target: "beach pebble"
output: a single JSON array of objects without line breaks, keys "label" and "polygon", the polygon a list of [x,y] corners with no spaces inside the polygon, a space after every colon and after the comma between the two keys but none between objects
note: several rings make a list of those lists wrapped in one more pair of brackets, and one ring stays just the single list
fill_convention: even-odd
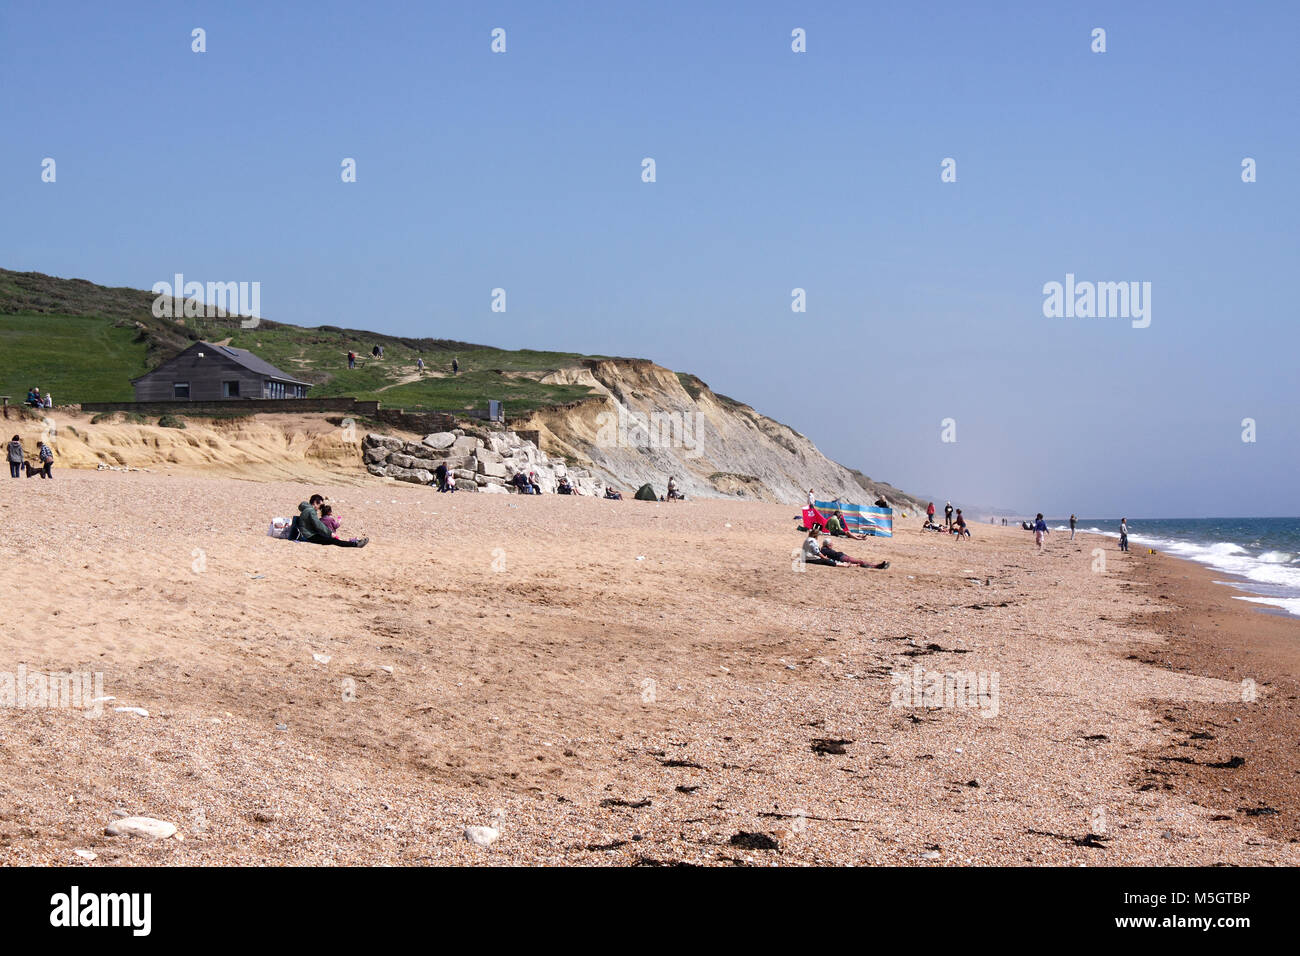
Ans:
[{"label": "beach pebble", "polygon": [[176,826],[168,822],[148,817],[135,816],[117,820],[108,825],[105,829],[106,836],[120,836],[139,837],[152,840],[169,838],[176,833]]},{"label": "beach pebble", "polygon": [[920,858],[926,860],[938,860],[941,856],[940,851],[936,850],[930,850],[921,853]]},{"label": "beach pebble", "polygon": [[79,857],[86,860],[93,860],[97,858],[97,854],[92,851],[84,849],[77,849],[73,852]]},{"label": "beach pebble", "polygon": [[282,723],[277,723],[275,729],[278,731],[287,731],[288,729],[287,725]]},{"label": "beach pebble", "polygon": [[500,836],[499,830],[491,827],[480,826],[465,827],[464,836],[467,841],[483,847],[491,846]]},{"label": "beach pebble", "polygon": [[313,653],[313,660],[322,664],[327,664],[331,661],[331,656],[317,653]]},{"label": "beach pebble", "polygon": [[124,707],[114,707],[115,712],[124,713],[131,713],[141,717],[149,717],[149,712],[143,708],[137,707]]}]

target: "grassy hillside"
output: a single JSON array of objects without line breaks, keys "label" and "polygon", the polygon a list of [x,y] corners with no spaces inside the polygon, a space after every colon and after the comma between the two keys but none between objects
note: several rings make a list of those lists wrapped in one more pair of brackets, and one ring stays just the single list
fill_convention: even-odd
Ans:
[{"label": "grassy hillside", "polygon": [[82,401],[84,396],[93,395],[98,400],[132,400],[133,391],[128,379],[147,371],[147,347],[132,328],[118,326],[109,321],[92,317],[44,314],[0,317],[0,395],[10,395],[11,404],[20,404],[34,385],[51,394],[56,402],[64,404]]},{"label": "grassy hillside", "polygon": [[[147,291],[101,287],[87,281],[0,270],[0,391],[19,403],[33,384],[52,392],[57,403],[128,400],[134,396],[129,381],[201,338],[251,350],[292,376],[314,383],[311,396],[352,396],[410,409],[453,410],[484,407],[489,399],[502,400],[511,414],[581,399],[590,393],[584,386],[545,385],[536,380],[555,370],[579,364],[586,356],[570,353],[505,350],[444,339],[402,337],[334,327],[306,328],[264,320],[256,329],[241,329],[238,319],[162,319],[152,316],[153,294]],[[348,371],[345,356],[350,349],[358,352],[358,368]],[[384,360],[373,360],[369,352],[376,343],[384,348]],[[419,374],[414,363],[423,356],[427,372]],[[459,361],[460,375],[451,376],[451,359]]]}]

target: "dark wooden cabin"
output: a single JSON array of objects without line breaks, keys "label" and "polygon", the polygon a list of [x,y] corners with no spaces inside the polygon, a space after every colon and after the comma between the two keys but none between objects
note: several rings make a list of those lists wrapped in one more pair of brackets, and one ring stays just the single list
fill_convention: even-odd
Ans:
[{"label": "dark wooden cabin", "polygon": [[132,380],[137,402],[304,398],[311,385],[288,375],[246,350],[203,342],[199,342],[142,376]]}]

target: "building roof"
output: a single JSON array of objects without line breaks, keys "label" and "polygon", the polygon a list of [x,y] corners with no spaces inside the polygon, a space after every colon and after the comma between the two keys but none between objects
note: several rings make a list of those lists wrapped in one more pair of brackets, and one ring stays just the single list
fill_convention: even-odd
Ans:
[{"label": "building roof", "polygon": [[[294,378],[247,350],[239,349],[224,345],[218,345],[208,342],[199,342],[178,355],[164,362],[148,374],[152,374],[165,368],[182,355],[197,347],[222,355],[254,373],[291,384],[309,385],[313,384]],[[132,382],[139,381],[133,378]]]}]

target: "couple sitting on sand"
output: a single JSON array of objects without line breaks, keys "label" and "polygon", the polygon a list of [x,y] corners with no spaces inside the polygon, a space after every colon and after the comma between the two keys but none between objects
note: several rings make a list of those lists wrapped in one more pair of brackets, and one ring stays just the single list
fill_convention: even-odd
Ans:
[{"label": "couple sitting on sand", "polygon": [[805,563],[837,567],[847,565],[885,569],[890,566],[887,560],[874,565],[862,560],[851,557],[830,547],[829,542],[820,541],[820,528],[814,527],[809,532],[804,542],[802,555]]},{"label": "couple sitting on sand", "polygon": [[337,536],[337,531],[342,521],[333,515],[331,506],[325,503],[324,497],[316,493],[309,500],[300,504],[298,517],[294,518],[291,539],[311,543],[347,547],[366,547],[369,538],[359,538],[343,539]]}]

